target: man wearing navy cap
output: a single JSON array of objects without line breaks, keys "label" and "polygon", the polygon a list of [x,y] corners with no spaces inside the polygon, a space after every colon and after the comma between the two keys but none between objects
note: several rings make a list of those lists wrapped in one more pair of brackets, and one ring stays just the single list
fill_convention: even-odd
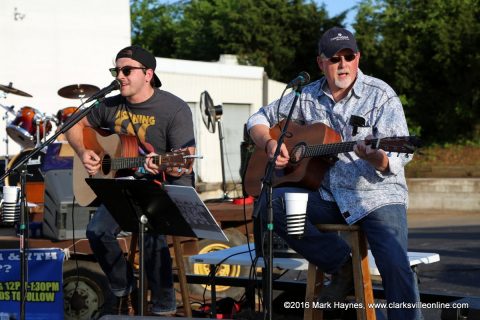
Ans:
[{"label": "man wearing navy cap", "polygon": [[[99,155],[84,146],[83,129],[87,127],[108,129],[112,133],[135,136],[139,146],[139,153],[146,155],[145,166],[136,173],[164,183],[188,186],[194,186],[194,177],[191,166],[187,168],[167,168],[163,171],[153,160],[153,156],[186,147],[192,155],[195,151],[192,115],[189,106],[177,96],[160,89],[161,81],[155,73],[156,59],[152,54],[139,46],[129,46],[119,51],[115,60],[115,67],[108,70],[121,83],[119,95],[107,98],[97,106],[85,117],[66,133],[67,138],[89,175],[94,175],[99,171],[101,164]],[[107,314],[128,313],[129,294],[135,293],[135,284],[132,267],[126,260],[117,240],[117,236],[121,231],[119,226],[105,206],[101,205],[88,224],[86,233],[93,252],[109,281],[111,290],[117,299],[113,306],[104,305],[100,313]],[[147,233],[145,237],[145,261],[147,277],[151,291],[152,313],[156,315],[173,315],[176,311],[175,291],[173,287],[172,262],[165,236]],[[130,301],[135,305],[138,301]]]},{"label": "man wearing navy cap", "polygon": [[[340,134],[342,141],[357,141],[353,151],[337,154],[338,160],[327,170],[318,190],[305,189],[301,186],[275,188],[273,194],[274,230],[295,250],[324,271],[333,275],[332,283],[323,289],[318,299],[322,302],[344,302],[347,295],[353,288],[353,275],[350,248],[346,242],[336,234],[320,232],[314,225],[325,223],[359,224],[366,234],[373,255],[381,275],[387,301],[401,307],[387,309],[388,319],[422,319],[421,313],[414,303],[420,300],[415,275],[410,267],[407,252],[407,238],[408,234],[406,210],[408,202],[408,195],[404,172],[404,167],[412,157],[398,156],[366,145],[364,140],[370,138],[408,136],[408,128],[400,99],[391,87],[383,81],[363,74],[358,67],[361,55],[353,34],[344,28],[334,27],[324,32],[318,43],[317,65],[325,76],[303,88],[292,117],[306,124],[323,123]],[[277,147],[277,140],[272,137],[269,129],[285,118],[289,112],[296,92],[292,92],[280,101],[275,101],[263,107],[249,118],[247,128],[256,145],[267,152],[268,157],[272,158]],[[289,236],[286,229],[284,198],[286,192],[308,193],[307,219],[304,234],[301,238]],[[289,165],[290,155],[284,143],[275,164],[279,170]],[[258,204],[262,206],[261,213],[266,213],[265,202]]]}]

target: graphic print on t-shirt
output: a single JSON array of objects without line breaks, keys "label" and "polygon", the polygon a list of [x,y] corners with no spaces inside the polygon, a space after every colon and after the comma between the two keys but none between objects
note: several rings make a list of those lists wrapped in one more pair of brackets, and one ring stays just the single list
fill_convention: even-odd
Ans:
[{"label": "graphic print on t-shirt", "polygon": [[[126,134],[135,136],[137,134],[140,141],[145,144],[145,148],[152,150],[146,150],[150,152],[153,152],[153,148],[150,144],[146,142],[146,132],[149,126],[155,125],[156,120],[154,116],[140,115],[134,114],[125,110],[119,110],[115,116],[115,123],[114,132],[121,134]],[[133,126],[135,126],[136,132],[135,131]],[[127,123],[124,122],[127,121]]]}]

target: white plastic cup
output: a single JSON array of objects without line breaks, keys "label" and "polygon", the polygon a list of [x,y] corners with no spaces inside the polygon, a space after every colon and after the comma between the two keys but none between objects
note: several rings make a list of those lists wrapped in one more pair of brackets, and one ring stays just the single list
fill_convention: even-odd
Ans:
[{"label": "white plastic cup", "polygon": [[11,224],[19,221],[20,213],[20,207],[18,203],[19,193],[20,189],[16,186],[3,186],[3,198],[0,203],[0,224]]},{"label": "white plastic cup", "polygon": [[308,200],[308,193],[285,193],[286,216],[287,228],[287,234],[291,236],[299,237],[303,236],[306,217],[306,212]]},{"label": "white plastic cup", "polygon": [[3,186],[3,201],[9,203],[15,203],[15,205],[18,201],[19,191],[20,190],[19,187],[15,186]]}]

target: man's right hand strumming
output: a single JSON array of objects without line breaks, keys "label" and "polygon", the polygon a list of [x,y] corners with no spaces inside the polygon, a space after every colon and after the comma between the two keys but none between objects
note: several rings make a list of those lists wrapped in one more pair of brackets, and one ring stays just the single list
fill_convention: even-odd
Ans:
[{"label": "man's right hand strumming", "polygon": [[[270,130],[267,126],[261,125],[256,125],[251,128],[249,133],[256,145],[264,149],[269,159],[273,159],[278,142],[270,136]],[[275,165],[276,169],[281,169],[286,167],[290,159],[288,151],[284,143],[282,144],[279,155],[276,160]]]},{"label": "man's right hand strumming", "polygon": [[81,154],[80,157],[83,164],[85,168],[89,175],[95,175],[99,170],[101,166],[101,161],[100,163],[101,158],[92,150],[85,149]]},{"label": "man's right hand strumming", "polygon": [[[275,168],[278,169],[282,169],[286,167],[290,159],[288,150],[287,149],[285,144],[282,144],[280,151],[280,153],[276,160],[275,164]],[[278,143],[275,139],[271,138],[270,137],[265,144],[265,150],[269,159],[273,159]]]}]

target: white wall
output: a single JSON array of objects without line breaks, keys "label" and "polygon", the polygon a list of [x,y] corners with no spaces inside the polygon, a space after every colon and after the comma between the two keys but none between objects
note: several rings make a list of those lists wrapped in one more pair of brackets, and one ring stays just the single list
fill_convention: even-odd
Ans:
[{"label": "white wall", "polygon": [[[205,158],[196,162],[195,171],[202,182],[222,182],[221,156],[218,130],[213,134],[208,131],[202,120],[199,105],[200,96],[203,91],[208,91],[215,105],[223,105],[223,115],[221,119],[224,130],[224,150],[225,176],[227,182],[240,181],[239,171],[240,165],[240,144],[243,139],[243,126],[250,114],[257,111],[262,105],[263,93],[263,83],[264,67],[244,66],[219,62],[206,62],[161,58],[157,58],[157,74],[162,82],[162,89],[177,95],[189,103],[193,113],[198,152]],[[268,99],[273,100],[279,97],[286,84],[275,81],[269,80]]]},{"label": "white wall", "polygon": [[[0,56],[2,67],[0,74],[0,84],[7,85],[11,82],[15,88],[31,94],[32,98],[9,94],[5,97],[0,91],[0,104],[6,106],[14,106],[16,112],[24,106],[31,106],[46,114],[53,114],[66,107],[79,105],[81,100],[61,98],[57,93],[60,88],[75,84],[90,84],[102,88],[109,84],[112,79],[107,69],[112,66],[115,55],[122,48],[130,44],[130,9],[128,0],[1,0],[0,5],[0,41],[1,45]],[[6,137],[5,125],[13,120],[13,115],[6,120],[0,120],[0,155],[5,155],[5,144],[2,139]],[[13,140],[9,139],[9,154],[16,154],[21,149]],[[3,116],[4,109],[0,108]]]}]

